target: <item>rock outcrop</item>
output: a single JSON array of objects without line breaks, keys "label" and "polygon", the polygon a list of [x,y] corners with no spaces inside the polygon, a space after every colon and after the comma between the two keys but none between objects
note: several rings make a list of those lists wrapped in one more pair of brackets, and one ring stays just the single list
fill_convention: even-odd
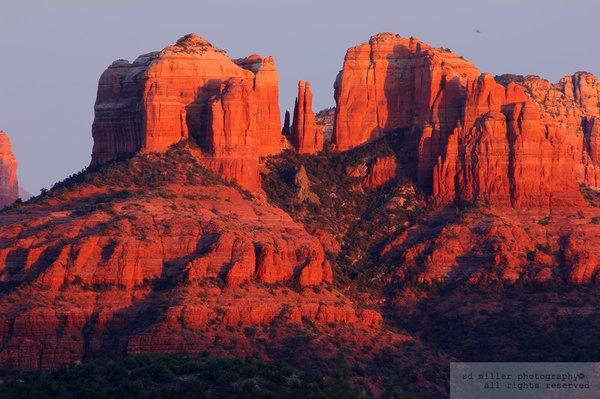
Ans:
[{"label": "rock outcrop", "polygon": [[19,191],[17,175],[17,161],[12,151],[12,148],[10,140],[8,136],[4,131],[0,131],[0,209],[11,204],[19,198]]},{"label": "rock outcrop", "polygon": [[414,226],[390,241],[381,253],[382,261],[389,257],[396,266],[396,277],[404,282],[412,279],[420,284],[429,285],[433,283],[459,283],[474,286],[489,284],[514,284],[518,281],[532,283],[590,284],[600,282],[600,260],[594,250],[600,240],[600,224],[589,223],[597,213],[594,208],[581,210],[578,215],[570,214],[547,217],[524,217],[522,211],[509,208],[490,211],[475,209],[462,213],[458,219],[446,214],[446,222],[440,225],[426,224]]},{"label": "rock outcrop", "polygon": [[370,41],[351,48],[346,53],[343,67],[335,81],[336,112],[333,142],[338,150],[347,150],[394,130],[432,122],[437,131],[445,132],[454,127],[461,114],[461,106],[466,94],[465,81],[477,78],[480,72],[473,64],[456,54],[444,49],[435,49],[416,38],[406,38],[390,33],[382,33],[371,37]]},{"label": "rock outcrop", "polygon": [[537,76],[502,75],[496,78],[503,83],[514,82],[524,87],[527,93],[542,109],[542,122],[557,139],[567,141],[573,148],[572,154],[577,174],[577,181],[596,190],[600,189],[600,163],[597,150],[598,122],[600,115],[600,83],[595,76],[587,72],[579,72],[563,77],[558,83],[554,84]]},{"label": "rock outcrop", "polygon": [[298,95],[295,102],[293,121],[291,128],[291,141],[293,146],[299,153],[306,154],[315,154],[323,149],[323,132],[320,126],[317,125],[315,116],[312,109],[312,94],[309,82],[301,81],[298,84]]},{"label": "rock outcrop", "polygon": [[221,92],[213,98],[209,114],[210,118],[210,125],[207,146],[212,156],[207,160],[209,167],[225,179],[238,181],[243,187],[257,191],[260,187],[260,178],[258,172],[258,161],[257,154],[261,144],[257,132],[257,116],[258,102],[251,82],[240,78],[231,78],[225,84]]},{"label": "rock outcrop", "polygon": [[520,208],[561,209],[585,204],[578,184],[597,189],[600,166],[598,162],[599,112],[599,84],[592,74],[580,73],[564,78],[554,85],[540,78],[506,75],[496,78],[482,73],[471,63],[445,49],[434,49],[417,39],[383,33],[372,37],[369,42],[349,49],[335,86],[336,110],[333,144],[339,150],[347,150],[394,130],[405,129],[407,133],[421,131],[417,151],[417,179],[424,191],[431,194],[435,204],[442,206],[456,201],[485,203]]},{"label": "rock outcrop", "polygon": [[[255,55],[239,60],[231,60],[223,50],[217,49],[204,39],[191,33],[159,52],[148,53],[139,57],[132,63],[122,60],[116,61],[100,76],[93,128],[94,145],[92,157],[93,165],[141,152],[163,151],[176,142],[189,138],[195,139],[202,148],[213,155],[222,151],[210,145],[220,142],[211,136],[211,115],[213,98],[220,95],[222,87],[231,77],[246,81],[253,89],[253,97],[256,104],[256,123],[262,127],[254,132],[256,136],[255,158],[279,152],[283,141],[280,132],[278,97],[278,79],[273,58]],[[246,184],[243,176],[234,175],[223,176],[234,179],[251,189],[254,184]],[[228,148],[229,158],[234,156],[234,148]],[[240,148],[242,154],[247,150]]]},{"label": "rock outcrop", "polygon": [[235,63],[245,69],[252,71],[255,75],[253,87],[255,92],[257,103],[257,123],[260,128],[257,132],[258,138],[258,152],[259,156],[264,156],[276,154],[280,152],[282,148],[281,126],[280,119],[279,96],[279,81],[274,59],[273,57],[263,57],[255,54],[248,57],[235,60]]},{"label": "rock outcrop", "polygon": [[384,157],[378,157],[371,161],[362,184],[363,188],[377,188],[396,178],[396,173],[397,165],[395,156],[386,156]]},{"label": "rock outcrop", "polygon": [[[439,156],[433,171],[432,195],[437,204],[446,204],[457,199],[466,202],[481,202],[502,206],[551,209],[584,204],[576,178],[577,168],[573,139],[577,136],[567,131],[549,131],[549,125],[544,123],[543,109],[528,97],[523,87],[513,82],[504,85],[497,83],[491,75],[483,74],[477,80],[468,82],[463,116],[458,122],[458,126],[448,138],[444,154]],[[425,141],[429,133],[425,132],[420,141]],[[435,153],[434,148],[424,152]]]}]

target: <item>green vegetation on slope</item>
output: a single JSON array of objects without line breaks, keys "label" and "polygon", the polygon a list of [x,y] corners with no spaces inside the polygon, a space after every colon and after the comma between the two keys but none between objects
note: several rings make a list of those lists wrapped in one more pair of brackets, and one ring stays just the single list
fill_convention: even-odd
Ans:
[{"label": "green vegetation on slope", "polygon": [[[342,153],[325,151],[319,154],[310,156],[288,151],[278,156],[267,159],[268,172],[263,175],[263,188],[274,205],[282,208],[312,231],[317,229],[325,231],[341,245],[341,251],[337,254],[329,254],[335,265],[335,275],[339,282],[382,289],[385,282],[381,277],[386,274],[385,266],[379,263],[379,252],[387,242],[419,219],[424,208],[416,205],[423,197],[414,183],[416,162],[414,147],[414,138],[410,131],[398,131],[387,135],[370,143]],[[359,165],[368,165],[374,158],[395,155],[398,166],[395,179],[376,189],[361,189],[362,178],[349,176],[345,169]],[[298,200],[295,176],[301,165],[305,168],[310,181],[310,189],[318,199],[318,203]]]},{"label": "green vegetation on slope", "polygon": [[[32,198],[29,202],[43,201],[52,198],[60,198],[71,190],[85,186],[116,188],[115,196],[127,196],[127,192],[121,189],[125,187],[138,191],[130,194],[149,195],[163,195],[162,187],[171,184],[212,186],[213,185],[221,185],[237,188],[245,197],[252,197],[251,193],[241,188],[237,183],[223,179],[204,167],[199,160],[202,154],[200,149],[193,141],[184,141],[170,147],[164,154],[155,153],[141,154],[132,157],[115,160],[106,164],[88,167],[53,185],[50,190],[42,190],[42,195]],[[21,203],[13,205],[17,208]],[[12,208],[5,208],[6,212]]]},{"label": "green vegetation on slope", "polygon": [[516,361],[535,362],[595,362],[600,360],[600,296],[593,287],[546,286],[506,287],[495,291],[471,288],[439,295],[432,295],[427,299],[420,302],[416,309],[396,312],[400,323],[431,346],[463,361],[478,362]]},{"label": "green vegetation on slope", "polygon": [[203,356],[197,357],[178,355],[141,354],[115,359],[98,359],[93,362],[61,368],[50,373],[40,372],[20,373],[0,383],[0,397],[5,399],[20,398],[187,398],[357,398],[364,397],[343,378],[325,379],[315,374],[297,373],[287,366],[252,359],[218,358]]}]

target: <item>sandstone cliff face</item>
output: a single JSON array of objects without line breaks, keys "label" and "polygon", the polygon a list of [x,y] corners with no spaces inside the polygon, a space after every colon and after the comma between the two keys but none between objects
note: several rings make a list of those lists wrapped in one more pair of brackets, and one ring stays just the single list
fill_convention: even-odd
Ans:
[{"label": "sandstone cliff face", "polygon": [[255,54],[245,58],[236,60],[235,63],[245,69],[252,71],[255,75],[253,88],[256,94],[257,104],[257,123],[260,127],[258,133],[259,141],[258,152],[260,156],[264,156],[276,154],[280,152],[282,148],[282,144],[278,86],[278,76],[273,57],[262,57]]},{"label": "sandstone cliff face", "polygon": [[[204,149],[214,152],[220,151],[210,146],[216,142],[211,136],[211,123],[212,99],[221,94],[221,86],[232,77],[246,81],[253,89],[253,97],[256,103],[256,121],[262,128],[254,132],[257,141],[255,157],[279,152],[281,145],[278,98],[278,78],[273,59],[254,55],[244,59],[230,60],[225,52],[214,47],[210,43],[196,35],[190,34],[179,39],[176,44],[167,47],[161,51],[140,56],[132,63],[121,60],[115,62],[101,75],[95,109],[96,115],[93,126],[94,147],[92,157],[92,164],[100,164],[119,157],[140,152],[163,151],[174,143],[190,137],[195,139]],[[245,176],[227,175],[243,184]],[[231,158],[234,151],[228,147]]]},{"label": "sandstone cliff face", "polygon": [[409,39],[386,33],[373,36],[369,42],[348,50],[343,67],[336,82],[336,114],[333,141],[337,150],[347,150],[396,129],[421,129],[417,153],[417,179],[423,190],[432,194],[433,202],[440,206],[456,201],[474,202],[479,201],[500,206],[553,209],[582,205],[584,201],[579,191],[579,183],[597,189],[600,165],[597,160],[599,97],[599,84],[593,75],[581,72],[564,78],[554,85],[540,78],[505,75],[497,78],[484,74],[463,58],[446,50],[434,49],[414,38]]},{"label": "sandstone cliff face", "polygon": [[212,156],[207,161],[208,166],[219,175],[229,180],[237,180],[243,187],[257,191],[260,187],[260,180],[258,172],[258,162],[257,153],[261,144],[257,132],[257,118],[258,102],[251,82],[240,78],[231,78],[225,84],[220,94],[213,98],[209,114],[210,120],[210,125],[207,145]]},{"label": "sandstone cliff face", "polygon": [[323,132],[320,126],[317,125],[315,116],[312,110],[312,94],[309,82],[301,81],[298,84],[298,95],[295,102],[294,115],[291,131],[291,142],[298,152],[304,154],[315,154],[323,149]]},{"label": "sandstone cliff face", "polygon": [[0,131],[0,209],[11,204],[19,198],[19,191],[17,175],[17,162],[12,150],[10,139],[4,131]]},{"label": "sandstone cliff face", "polygon": [[[444,156],[439,156],[433,171],[432,193],[435,202],[440,205],[449,203],[457,199],[469,202],[479,201],[499,206],[507,206],[551,209],[584,204],[576,178],[577,168],[576,161],[577,153],[566,131],[553,130],[545,122],[544,110],[528,96],[523,87],[513,82],[501,85],[490,75],[483,74],[476,81],[468,82],[463,116],[460,120],[460,125],[448,139]],[[421,140],[428,135],[426,131]]]},{"label": "sandstone cliff face", "polygon": [[395,129],[404,128],[433,121],[437,131],[454,128],[461,111],[461,100],[466,93],[465,86],[466,80],[476,78],[480,73],[474,65],[448,50],[434,49],[415,38],[406,38],[390,33],[383,33],[373,36],[368,42],[349,49],[346,54],[343,67],[338,76],[335,85],[336,112],[333,144],[340,150],[347,150]]},{"label": "sandstone cliff face", "polygon": [[586,72],[578,72],[574,74],[563,77],[558,83],[554,84],[537,76],[503,75],[497,78],[502,81],[513,81],[519,83],[526,89],[527,93],[542,109],[542,123],[558,138],[563,140],[573,147],[572,155],[576,170],[578,182],[595,189],[600,189],[600,164],[597,157],[597,134],[598,124],[597,119],[600,115],[600,84],[595,76]]}]

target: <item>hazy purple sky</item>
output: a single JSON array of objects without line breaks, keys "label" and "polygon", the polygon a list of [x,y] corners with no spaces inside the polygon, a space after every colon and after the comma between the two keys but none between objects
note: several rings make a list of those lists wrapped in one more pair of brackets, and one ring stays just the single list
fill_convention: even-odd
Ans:
[{"label": "hazy purple sky", "polygon": [[88,165],[92,147],[91,128],[97,81],[103,70],[116,58],[133,60],[137,55],[162,48],[187,32],[196,32],[236,58],[256,53],[275,56],[280,76],[280,98],[282,109],[290,106],[295,95],[297,81],[301,79],[312,81],[316,109],[334,105],[332,85],[348,47],[367,40],[371,34],[387,31],[420,38],[435,46],[448,47],[471,60],[484,71],[496,74],[504,73],[537,74],[555,81],[564,75],[583,69],[600,75],[600,0],[419,0],[313,1],[257,0],[161,1],[123,0],[83,1],[3,0],[0,10],[0,129],[9,132],[19,164],[20,186],[34,192]]}]

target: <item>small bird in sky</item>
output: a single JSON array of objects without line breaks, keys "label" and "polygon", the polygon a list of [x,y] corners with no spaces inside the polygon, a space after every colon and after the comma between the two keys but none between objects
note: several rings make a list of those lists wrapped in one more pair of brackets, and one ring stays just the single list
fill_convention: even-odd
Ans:
[{"label": "small bird in sky", "polygon": [[482,32],[478,29],[476,29],[476,33],[481,34]]}]

